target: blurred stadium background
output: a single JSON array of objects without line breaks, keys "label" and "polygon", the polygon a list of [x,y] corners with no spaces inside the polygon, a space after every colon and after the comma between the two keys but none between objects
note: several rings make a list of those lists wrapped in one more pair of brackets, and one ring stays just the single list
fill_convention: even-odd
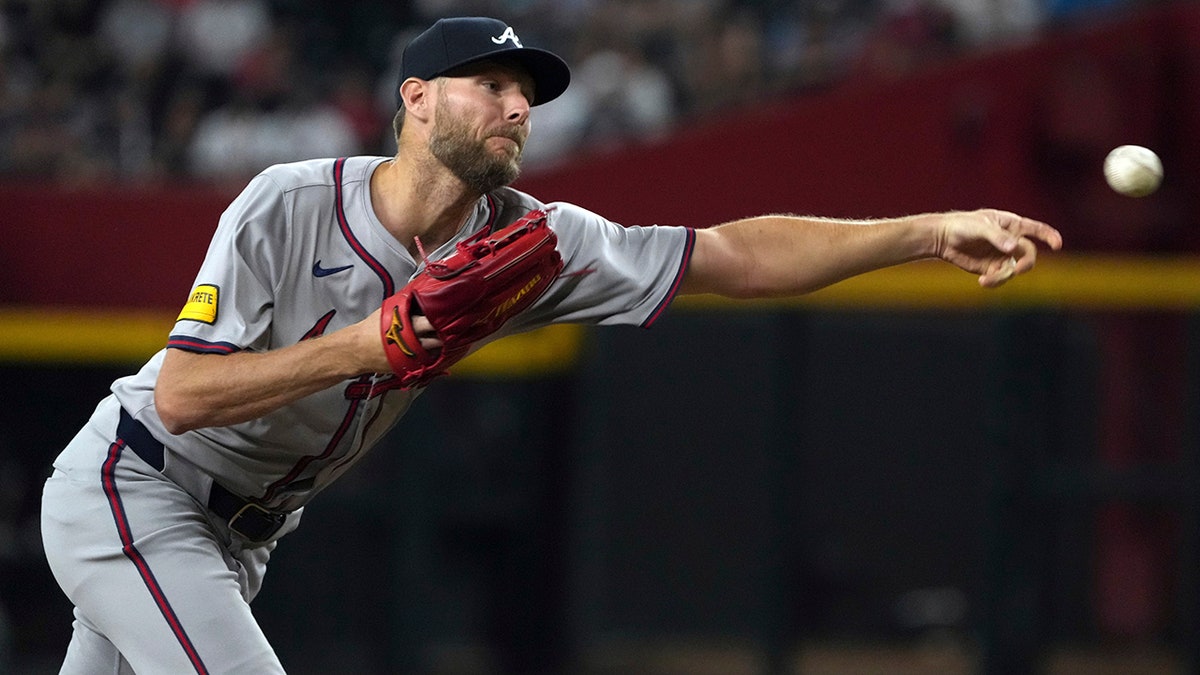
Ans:
[{"label": "blurred stadium background", "polygon": [[[0,673],[54,673],[69,636],[70,610],[42,560],[37,523],[41,483],[52,460],[109,386],[159,347],[187,291],[219,213],[251,174],[275,161],[395,150],[389,132],[398,46],[439,15],[488,13],[511,21],[524,41],[568,56],[576,76],[569,95],[537,110],[522,187],[546,200],[570,200],[626,223],[708,224],[769,210],[858,217],[994,205],[1048,220],[1064,232],[1069,249],[998,292],[980,292],[969,277],[920,263],[876,273],[793,302],[736,304],[685,298],[653,330],[549,330],[490,346],[424,395],[390,442],[307,511],[303,528],[283,541],[255,609],[290,673],[431,673],[1178,674],[1200,672],[1200,312],[1200,3],[1117,0],[507,0],[326,1],[315,0],[0,0],[0,372],[9,402],[0,410]],[[1162,156],[1168,177],[1157,195],[1136,201],[1109,192],[1099,171],[1106,151],[1125,142],[1150,146]]]}]

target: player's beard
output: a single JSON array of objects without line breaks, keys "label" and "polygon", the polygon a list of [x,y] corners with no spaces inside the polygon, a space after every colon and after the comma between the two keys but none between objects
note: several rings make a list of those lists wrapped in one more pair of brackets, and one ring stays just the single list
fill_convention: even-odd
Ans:
[{"label": "player's beard", "polygon": [[[520,173],[519,165],[525,137],[518,127],[509,127],[491,130],[482,141],[474,138],[473,130],[466,117],[455,113],[440,99],[437,119],[430,140],[430,152],[470,189],[481,195],[514,182]],[[487,148],[488,139],[496,136],[508,138],[518,144],[515,156],[501,155]]]}]

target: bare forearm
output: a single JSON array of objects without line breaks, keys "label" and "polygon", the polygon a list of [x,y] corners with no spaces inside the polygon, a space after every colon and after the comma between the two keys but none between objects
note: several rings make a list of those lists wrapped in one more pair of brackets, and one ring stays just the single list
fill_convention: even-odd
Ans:
[{"label": "bare forearm", "polygon": [[812,291],[861,273],[933,255],[935,237],[932,229],[918,216],[876,221],[851,221],[789,216],[764,216],[737,221],[697,232],[697,250],[682,292],[689,293],[712,293],[741,298],[797,295]]},{"label": "bare forearm", "polygon": [[[156,388],[156,408],[165,425],[173,433],[204,427],[229,425],[255,419],[299,399],[375,369],[367,357],[374,356],[378,342],[378,336],[363,336],[349,332],[338,332],[265,353],[241,352],[228,355],[198,354],[172,349],[167,351]],[[373,337],[376,343],[360,343],[361,337]]]},{"label": "bare forearm", "polygon": [[806,293],[862,273],[921,258],[936,257],[974,274],[982,287],[994,288],[1034,268],[1039,244],[1057,251],[1062,245],[1061,233],[1045,223],[1002,210],[982,209],[976,211],[932,213],[876,221],[846,221],[790,216],[767,216],[740,220],[696,233],[696,247],[681,291],[685,293],[714,293],[737,298],[789,296]]}]

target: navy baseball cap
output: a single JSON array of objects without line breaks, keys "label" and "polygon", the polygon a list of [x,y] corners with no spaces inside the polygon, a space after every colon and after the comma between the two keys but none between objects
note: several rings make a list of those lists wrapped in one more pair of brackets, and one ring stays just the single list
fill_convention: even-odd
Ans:
[{"label": "navy baseball cap", "polygon": [[535,87],[533,105],[540,105],[556,98],[566,90],[570,80],[569,68],[563,59],[546,50],[524,47],[514,29],[500,20],[482,17],[442,18],[412,40],[403,50],[399,80],[397,84],[397,104],[399,108],[399,85],[411,76],[428,81],[458,67],[477,62],[500,58],[513,61],[532,75]]}]

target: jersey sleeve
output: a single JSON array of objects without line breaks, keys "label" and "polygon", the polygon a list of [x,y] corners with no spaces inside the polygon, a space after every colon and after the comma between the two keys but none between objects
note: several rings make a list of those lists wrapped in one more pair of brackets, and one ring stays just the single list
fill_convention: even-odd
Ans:
[{"label": "jersey sleeve", "polygon": [[169,337],[168,347],[203,353],[230,353],[243,350],[264,350],[270,347],[270,329],[275,291],[281,271],[288,264],[285,205],[280,188],[268,177],[261,175],[253,179],[222,215],[192,289]]},{"label": "jersey sleeve", "polygon": [[634,325],[649,327],[662,313],[678,291],[694,245],[694,229],[676,226],[622,226],[576,205],[559,203],[550,205],[550,221],[559,239],[559,249],[565,265],[561,280],[519,322],[522,328],[536,327],[529,324],[578,323],[602,325]]}]

